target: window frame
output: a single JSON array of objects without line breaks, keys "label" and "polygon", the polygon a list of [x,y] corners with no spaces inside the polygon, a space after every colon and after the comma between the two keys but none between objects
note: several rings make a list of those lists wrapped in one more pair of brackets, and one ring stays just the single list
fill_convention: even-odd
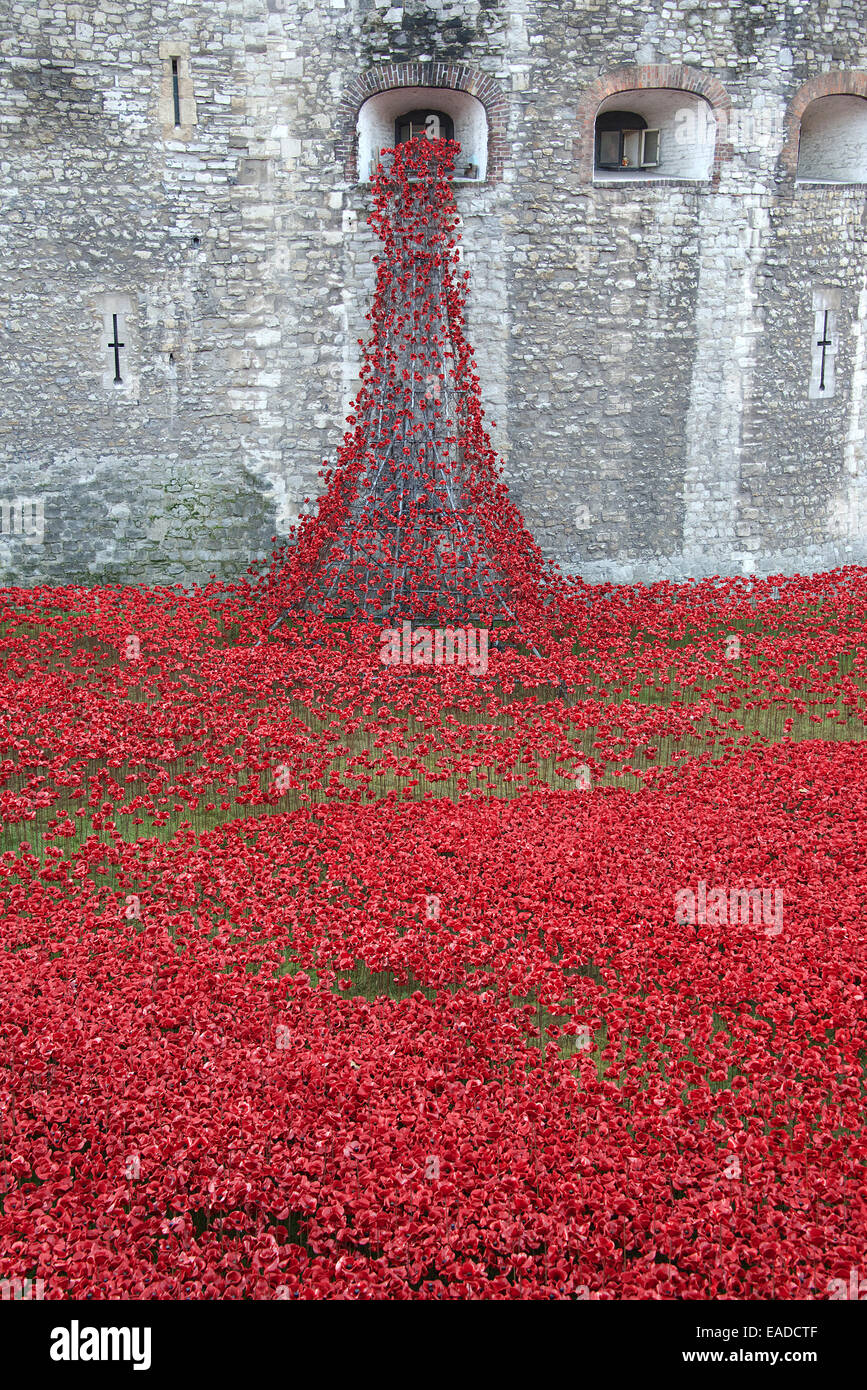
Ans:
[{"label": "window frame", "polygon": [[[661,128],[646,127],[641,133],[640,150],[640,168],[657,168],[660,162],[661,148]],[[655,159],[649,161],[646,157],[646,147],[649,136],[655,136]]]},{"label": "window frame", "polygon": [[[594,125],[594,171],[616,172],[624,169],[634,171],[659,167],[661,152],[661,129],[648,127],[646,119],[635,112],[617,109],[597,113]],[[618,150],[616,163],[610,158],[605,161],[601,159],[603,136],[618,136]],[[647,160],[648,136],[655,136],[655,159]],[[624,163],[625,158],[631,161]]]},{"label": "window frame", "polygon": [[[411,134],[405,138],[401,138],[400,131],[402,126],[409,124],[410,133],[414,124],[419,124],[423,126],[427,117],[432,114],[436,115],[440,120],[441,138],[454,140],[454,119],[447,113],[435,108],[428,107],[414,109],[395,117],[394,124],[394,146],[404,143],[415,137]],[[418,134],[424,134],[423,130]]]}]

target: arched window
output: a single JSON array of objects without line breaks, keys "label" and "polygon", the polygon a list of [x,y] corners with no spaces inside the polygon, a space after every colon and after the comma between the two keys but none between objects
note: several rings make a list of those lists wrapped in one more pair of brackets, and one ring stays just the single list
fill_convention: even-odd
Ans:
[{"label": "arched window", "polygon": [[406,142],[420,135],[424,135],[430,138],[454,139],[454,124],[449,114],[436,110],[426,110],[422,108],[398,117],[395,123],[395,145]]},{"label": "arched window", "polygon": [[801,122],[796,179],[807,182],[832,183],[867,183],[867,100],[860,96],[840,94],[816,98],[805,108]]},{"label": "arched window", "polygon": [[432,137],[455,140],[461,147],[455,165],[455,181],[483,182],[487,176],[488,126],[486,108],[478,98],[462,90],[443,88],[402,87],[387,89],[365,100],[359,109],[357,120],[359,181],[363,183],[370,179],[379,161],[380,152],[421,134],[431,133]]},{"label": "arched window", "polygon": [[717,132],[716,118],[709,102],[695,93],[673,88],[640,88],[621,92],[605,99],[596,110],[594,178],[599,181],[660,178],[703,181],[710,178]]}]

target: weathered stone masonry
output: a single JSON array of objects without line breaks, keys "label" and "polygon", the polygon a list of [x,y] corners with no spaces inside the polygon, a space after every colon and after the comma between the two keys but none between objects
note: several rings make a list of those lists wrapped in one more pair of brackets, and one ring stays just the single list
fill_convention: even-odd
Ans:
[{"label": "weathered stone masonry", "polygon": [[[316,494],[321,461],[333,458],[354,388],[373,284],[368,188],[358,183],[354,127],[362,101],[387,89],[444,87],[481,100],[488,120],[487,179],[456,186],[471,286],[468,326],[510,488],[546,553],[590,579],[648,579],[719,573],[808,570],[865,561],[866,183],[812,183],[797,179],[801,119],[821,96],[867,97],[867,32],[856,0],[743,5],[714,0],[604,5],[601,1],[235,0],[76,4],[0,0],[0,294],[2,298],[0,582],[198,581],[243,570]],[[672,92],[712,113],[718,129],[708,178],[599,179],[594,173],[594,120],[606,99],[631,111],[649,91]],[[815,305],[832,305],[828,398],[816,397]],[[36,498],[44,509],[44,526],[27,525]]]}]

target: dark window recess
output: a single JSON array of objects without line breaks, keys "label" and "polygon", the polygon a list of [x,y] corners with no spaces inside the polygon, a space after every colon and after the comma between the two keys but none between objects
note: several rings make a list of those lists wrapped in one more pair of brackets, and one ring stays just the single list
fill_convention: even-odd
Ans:
[{"label": "dark window recess", "polygon": [[829,316],[829,311],[825,309],[824,314],[823,330],[821,338],[817,340],[816,346],[821,348],[821,357],[819,391],[823,393],[826,389],[826,357],[827,349],[832,346],[833,341],[828,332]]},{"label": "dark window recess", "polygon": [[172,77],[172,83],[174,110],[174,122],[175,126],[181,126],[181,115],[179,85],[179,60],[176,56],[171,59]]},{"label": "dark window recess", "polygon": [[119,340],[118,325],[118,314],[112,314],[113,326],[113,341],[109,341],[108,346],[114,349],[115,376],[114,379],[115,384],[122,384],[122,377],[120,371],[120,349],[124,347],[125,343]]},{"label": "dark window recess", "polygon": [[415,110],[398,118],[395,123],[395,144],[404,143],[417,136],[429,134],[431,138],[454,139],[454,125],[451,117],[441,111]]},{"label": "dark window recess", "polygon": [[648,129],[646,121],[637,113],[625,111],[609,111],[598,115],[596,122],[596,167],[600,169],[640,169],[658,166],[660,158],[660,130]]}]

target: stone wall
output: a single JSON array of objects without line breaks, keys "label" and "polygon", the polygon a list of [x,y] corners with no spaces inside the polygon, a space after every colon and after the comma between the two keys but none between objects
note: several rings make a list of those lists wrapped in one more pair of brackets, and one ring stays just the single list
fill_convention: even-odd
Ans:
[{"label": "stone wall", "polygon": [[[487,182],[456,188],[472,290],[467,322],[508,483],[545,552],[590,579],[646,579],[715,573],[795,571],[865,561],[864,407],[867,274],[862,187],[796,183],[800,115],[817,95],[867,94],[867,36],[856,0],[746,6],[694,0],[609,6],[593,0],[562,6],[549,1],[213,0],[207,4],[120,0],[80,5],[0,0],[0,282],[4,385],[0,399],[0,582],[179,582],[234,575],[267,550],[317,492],[319,467],[334,456],[355,384],[373,283],[368,189],[357,182],[352,135],[358,105],[372,91],[439,81],[483,100],[490,125]],[[592,122],[602,100],[656,88],[681,89],[712,109],[719,131],[710,178],[593,181]],[[816,292],[834,291],[833,394],[814,398]],[[175,127],[172,58],[176,59],[181,120]]]}]

